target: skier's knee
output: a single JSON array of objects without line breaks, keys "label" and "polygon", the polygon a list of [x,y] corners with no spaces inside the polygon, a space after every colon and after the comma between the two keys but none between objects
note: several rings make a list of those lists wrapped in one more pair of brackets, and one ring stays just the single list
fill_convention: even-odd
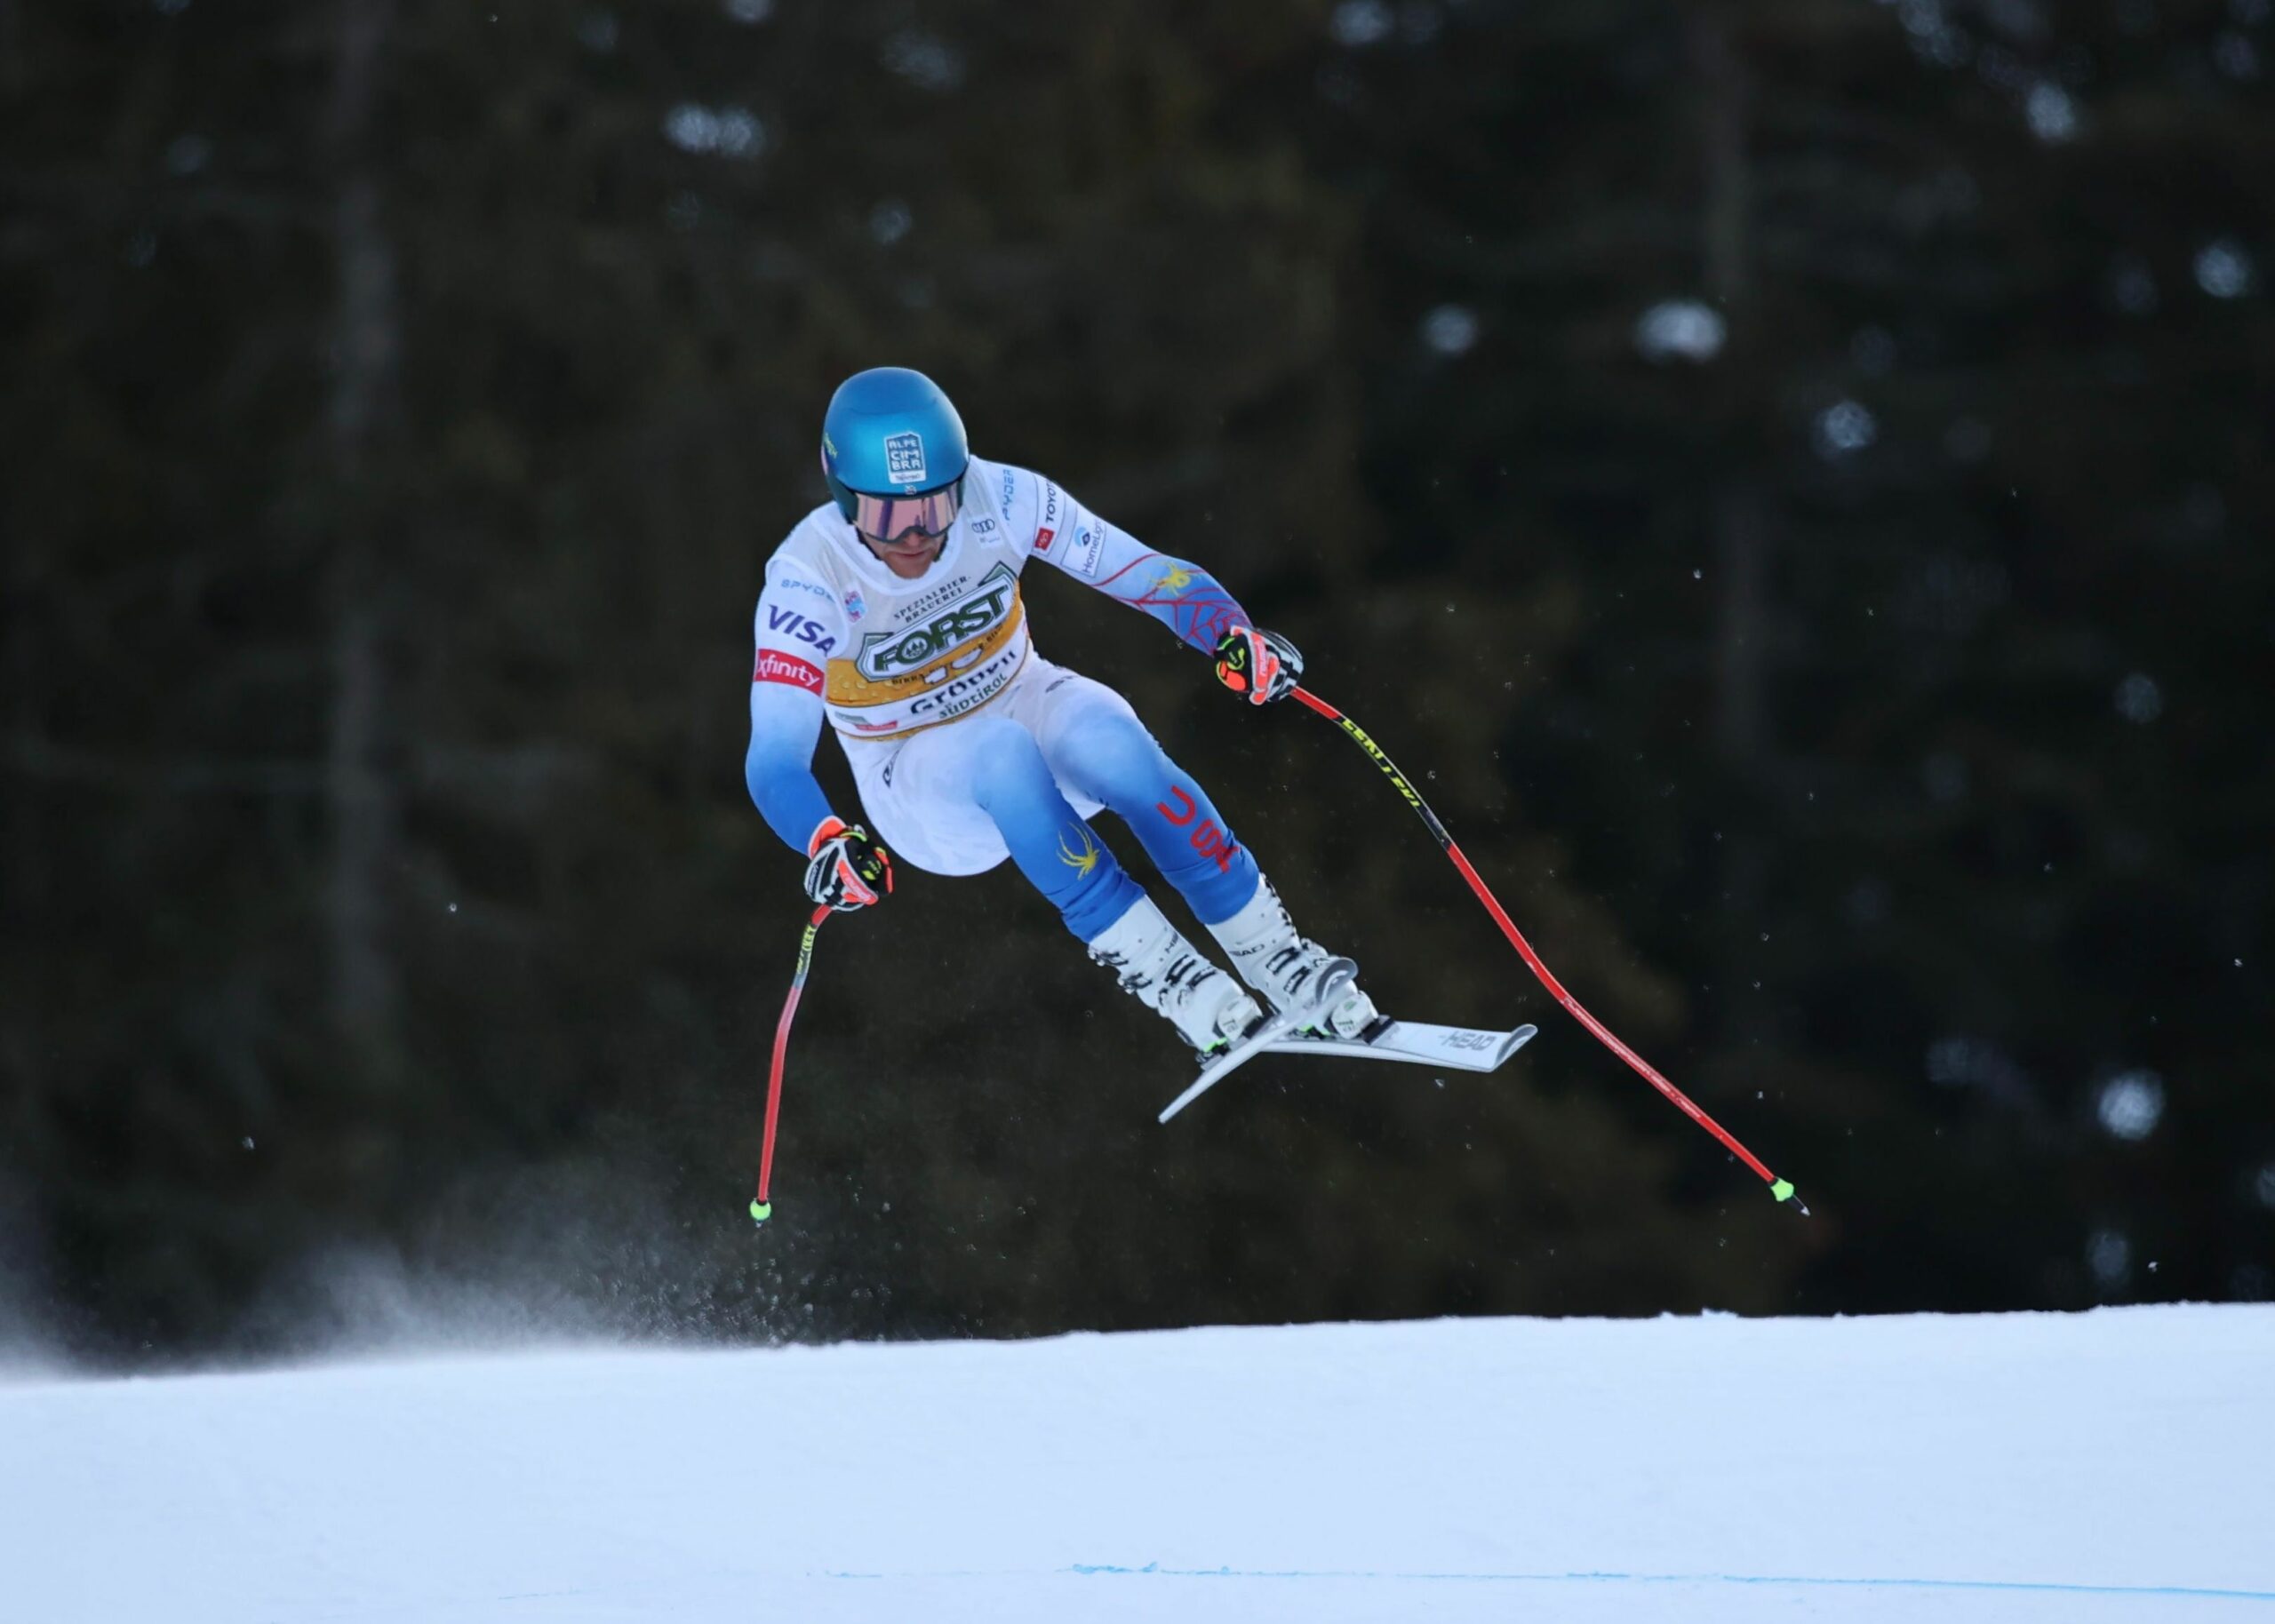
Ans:
[{"label": "skier's knee", "polygon": [[1094,799],[1118,810],[1138,800],[1150,804],[1171,769],[1158,744],[1135,717],[1122,712],[1102,712],[1088,716],[1056,741],[1056,762],[1065,777]]},{"label": "skier's knee", "polygon": [[970,745],[974,800],[989,810],[1002,808],[1018,800],[1056,792],[1047,764],[1033,735],[1017,722],[1003,717],[978,717],[957,724],[971,730]]}]

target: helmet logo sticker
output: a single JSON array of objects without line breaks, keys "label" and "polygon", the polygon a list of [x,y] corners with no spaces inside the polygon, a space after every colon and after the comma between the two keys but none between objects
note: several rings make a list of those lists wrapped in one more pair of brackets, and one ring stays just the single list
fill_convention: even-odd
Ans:
[{"label": "helmet logo sticker", "polygon": [[888,477],[894,484],[920,488],[927,482],[925,451],[922,436],[914,430],[884,436],[882,442],[887,460]]}]

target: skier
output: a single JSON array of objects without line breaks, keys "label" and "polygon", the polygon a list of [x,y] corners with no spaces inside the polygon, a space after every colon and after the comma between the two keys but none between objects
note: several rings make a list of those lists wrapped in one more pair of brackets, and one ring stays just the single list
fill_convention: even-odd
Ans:
[{"label": "skier", "polygon": [[[825,416],[820,459],[832,498],[798,523],[769,561],[758,608],[746,783],[771,830],[804,857],[807,896],[840,912],[874,905],[892,890],[892,856],[942,876],[979,874],[1010,856],[1090,953],[1205,1056],[1237,1041],[1265,1019],[1249,987],[1280,1010],[1307,1005],[1331,954],[1298,934],[1273,889],[1200,784],[1169,759],[1118,692],[1045,658],[1033,647],[1018,581],[1033,558],[1157,619],[1215,660],[1218,680],[1255,705],[1282,699],[1298,682],[1303,661],[1287,639],[1256,627],[1229,592],[1198,565],[1149,550],[1035,473],[970,457],[963,425],[946,395],[921,372],[881,367],[855,374],[836,390]],[[1225,952],[1248,988],[1228,977],[1182,935],[1086,826],[1102,808],[1116,813]],[[824,719],[836,732],[878,837],[834,816],[810,767]],[[1379,1021],[1374,1003],[1354,986],[1313,1023],[1334,1038],[1355,1038]]]}]

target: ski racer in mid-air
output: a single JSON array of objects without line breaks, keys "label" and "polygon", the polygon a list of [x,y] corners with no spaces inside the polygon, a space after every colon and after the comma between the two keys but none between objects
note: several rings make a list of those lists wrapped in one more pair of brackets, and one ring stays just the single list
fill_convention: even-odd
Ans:
[{"label": "ski racer in mid-air", "polygon": [[[1035,473],[970,457],[962,423],[945,393],[918,371],[878,367],[842,384],[825,413],[820,458],[831,497],[802,520],[770,559],[758,606],[746,784],[772,831],[805,858],[808,897],[841,912],[876,904],[892,889],[892,856],[942,876],[978,874],[1010,857],[1090,953],[1205,1056],[1227,1048],[1265,1022],[1250,987],[1280,1012],[1312,1006],[1334,957],[1297,933],[1273,889],[1202,787],[1169,758],[1115,690],[1042,657],[1031,640],[1019,575],[1034,558],[1154,618],[1215,660],[1218,679],[1255,705],[1282,699],[1298,682],[1303,662],[1288,640],[1256,627],[1231,593],[1200,566],[1150,550]],[[1120,816],[1248,984],[1233,981],[1182,935],[1086,825],[1103,808]],[[810,767],[824,720],[836,731],[877,837],[834,815]],[[1325,1035],[1353,1039],[1378,1023],[1375,1004],[1354,986],[1309,1021]]]}]

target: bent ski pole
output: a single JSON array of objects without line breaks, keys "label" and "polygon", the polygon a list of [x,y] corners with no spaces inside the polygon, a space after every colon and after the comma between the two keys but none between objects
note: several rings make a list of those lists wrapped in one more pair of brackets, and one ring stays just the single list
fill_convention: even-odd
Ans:
[{"label": "bent ski pole", "polygon": [[1415,786],[1362,728],[1332,706],[1298,685],[1291,696],[1338,727],[1366,752],[1425,823],[1469,886],[1547,991],[1586,1029],[1692,1119],[1711,1133],[1768,1184],[1778,1203],[1789,1202],[1805,1216],[1809,1212],[1789,1182],[1776,1177],[1737,1140],[1592,1015],[1556,980],[1498,903]]},{"label": "bent ski pole", "polygon": [[772,1214],[769,1190],[789,1033],[810,964],[818,927],[829,918],[832,909],[817,905],[803,932],[794,977],[780,1015],[774,1039],[765,1115],[761,1165],[755,1195],[748,1209],[754,1222],[762,1224]]}]

